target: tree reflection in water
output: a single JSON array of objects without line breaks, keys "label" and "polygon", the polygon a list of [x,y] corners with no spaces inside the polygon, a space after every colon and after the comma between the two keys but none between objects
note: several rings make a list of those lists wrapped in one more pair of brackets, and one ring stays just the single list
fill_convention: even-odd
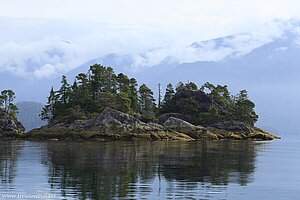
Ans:
[{"label": "tree reflection in water", "polygon": [[17,141],[11,140],[0,140],[0,176],[1,184],[5,186],[14,184],[13,183],[13,181],[16,175],[17,160],[19,157],[22,145],[25,142],[16,140]]},{"label": "tree reflection in water", "polygon": [[[109,142],[105,143],[93,142],[47,142],[47,155],[44,156],[44,163],[49,169],[49,179],[52,189],[60,189],[63,196],[74,195],[78,198],[85,199],[89,198],[96,199],[108,199],[112,197],[127,197],[134,196],[134,192],[141,191],[147,193],[151,193],[156,179],[163,180],[169,185],[167,189],[169,193],[173,190],[195,188],[202,184],[221,185],[225,186],[230,183],[236,183],[247,186],[255,169],[256,146],[260,144],[247,141],[187,142]],[[171,186],[177,182],[177,187]]]},{"label": "tree reflection in water", "polygon": [[183,143],[180,148],[173,146],[167,148],[165,153],[161,157],[160,162],[163,169],[163,176],[168,180],[174,180],[194,182],[209,182],[216,185],[226,185],[229,183],[238,183],[241,185],[246,185],[251,180],[250,177],[254,171],[255,167],[255,155],[253,142],[247,142],[223,141],[221,142],[208,142],[185,144]]}]

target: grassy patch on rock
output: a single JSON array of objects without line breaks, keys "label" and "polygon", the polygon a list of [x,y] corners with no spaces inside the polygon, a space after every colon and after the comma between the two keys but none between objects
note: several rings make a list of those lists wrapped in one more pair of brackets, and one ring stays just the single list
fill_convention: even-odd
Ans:
[{"label": "grassy patch on rock", "polygon": [[280,137],[264,132],[256,132],[254,133],[250,133],[248,136],[248,138],[255,140],[269,140],[280,139]]},{"label": "grassy patch on rock", "polygon": [[252,133],[247,134],[239,132],[233,132],[220,129],[213,128],[211,127],[206,128],[211,132],[219,136],[220,137],[218,138],[223,137],[223,139],[234,140],[244,140],[248,139],[253,140],[269,140],[280,139],[280,137],[275,136],[266,132],[260,130]]}]

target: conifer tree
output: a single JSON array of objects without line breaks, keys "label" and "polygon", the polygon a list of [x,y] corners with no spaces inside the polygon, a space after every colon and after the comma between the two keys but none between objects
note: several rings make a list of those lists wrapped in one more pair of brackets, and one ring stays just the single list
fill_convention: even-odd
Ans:
[{"label": "conifer tree", "polygon": [[234,119],[236,120],[245,122],[253,126],[258,119],[258,115],[255,113],[254,109],[255,105],[248,97],[248,93],[246,90],[242,90],[234,99],[234,105],[233,112],[232,114]]},{"label": "conifer tree", "polygon": [[48,121],[48,122],[52,120],[54,116],[54,112],[56,111],[55,106],[58,102],[58,96],[54,90],[53,87],[52,87],[50,91],[49,97],[48,98],[47,103],[43,109],[42,110],[40,115],[42,120]]},{"label": "conifer tree", "polygon": [[14,118],[16,115],[16,113],[18,109],[17,106],[14,105],[13,102],[15,98],[15,93],[11,90],[4,90],[1,92],[0,99],[0,107],[7,113],[13,116]]},{"label": "conifer tree", "polygon": [[171,83],[169,83],[166,88],[165,96],[164,97],[163,104],[164,104],[172,99],[175,93],[175,92]]},{"label": "conifer tree", "polygon": [[62,83],[60,90],[58,91],[59,97],[60,95],[59,102],[62,104],[67,104],[69,100],[71,93],[71,88],[67,81],[67,80],[66,76],[62,76],[61,85]]},{"label": "conifer tree", "polygon": [[158,108],[160,111],[161,107],[161,85],[159,82],[158,87]]},{"label": "conifer tree", "polygon": [[124,92],[121,92],[116,95],[116,109],[122,112],[127,113],[131,113],[131,102],[128,96],[128,94]]},{"label": "conifer tree", "polygon": [[176,106],[174,101],[172,100],[175,94],[175,92],[171,83],[169,83],[166,88],[166,90],[162,104],[160,111],[160,114],[172,112],[175,112],[176,110]]},{"label": "conifer tree", "polygon": [[118,91],[121,92],[128,94],[130,93],[130,81],[128,77],[122,73],[121,73],[117,75],[117,81],[118,87]]},{"label": "conifer tree", "polygon": [[187,89],[196,90],[198,89],[196,84],[192,82],[188,82],[190,83],[185,84],[185,86]]},{"label": "conifer tree", "polygon": [[145,119],[150,119],[154,117],[155,111],[155,100],[153,97],[153,93],[149,87],[148,87],[144,84],[142,84],[139,89],[139,106],[140,112]]},{"label": "conifer tree", "polygon": [[[77,99],[76,101],[78,105],[79,106],[83,109],[89,110],[90,107],[92,107],[92,94],[90,85],[91,85],[87,74],[83,73],[81,73],[76,76],[76,80],[78,89],[77,90],[77,94],[73,94],[75,95]],[[73,92],[75,92],[74,90]]]},{"label": "conifer tree", "polygon": [[135,78],[131,78],[129,81],[129,88],[130,90],[129,97],[131,104],[131,111],[133,112],[137,112],[139,111],[138,100],[138,93],[137,86],[138,88],[137,80]]},{"label": "conifer tree", "polygon": [[11,109],[10,111],[10,106],[9,106],[13,101],[15,98],[15,93],[11,90],[3,90],[1,93],[1,98],[3,103],[3,107],[4,109],[7,113],[10,113]]}]

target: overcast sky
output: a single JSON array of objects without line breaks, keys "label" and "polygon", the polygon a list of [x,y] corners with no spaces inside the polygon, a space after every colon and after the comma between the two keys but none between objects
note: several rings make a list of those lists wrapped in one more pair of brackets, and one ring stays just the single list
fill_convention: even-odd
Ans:
[{"label": "overcast sky", "polygon": [[[187,62],[189,58],[196,59],[194,55],[190,57],[189,52],[181,53],[179,49],[188,46],[194,41],[205,40],[228,35],[247,32],[256,33],[256,37],[269,38],[266,36],[280,34],[281,25],[273,25],[274,19],[283,20],[300,19],[300,0],[294,0],[201,0],[74,0],[0,0],[0,51],[1,55],[0,62],[2,72],[16,72],[21,75],[30,75],[30,69],[36,77],[50,76],[58,72],[65,72],[92,58],[115,52],[120,53],[126,53],[134,55],[155,48],[166,48],[151,56],[155,59],[159,60],[171,53],[175,56],[180,55],[185,55],[187,59],[180,58]],[[222,58],[219,51],[217,55],[209,54],[208,58]],[[54,57],[44,53],[56,51],[58,55]],[[156,60],[145,64],[156,64]],[[227,53],[222,49],[222,55]]]},{"label": "overcast sky", "polygon": [[166,29],[183,30],[187,28],[192,28],[195,30],[206,30],[207,33],[201,33],[207,37],[210,35],[223,34],[230,32],[242,31],[251,28],[252,25],[264,23],[276,18],[283,19],[298,18],[300,15],[300,2],[296,0],[221,0],[161,0],[157,1],[149,0],[0,0],[0,16],[23,18],[65,19],[78,20],[90,20],[97,21],[102,23],[120,25],[129,25],[148,27],[157,27]]}]

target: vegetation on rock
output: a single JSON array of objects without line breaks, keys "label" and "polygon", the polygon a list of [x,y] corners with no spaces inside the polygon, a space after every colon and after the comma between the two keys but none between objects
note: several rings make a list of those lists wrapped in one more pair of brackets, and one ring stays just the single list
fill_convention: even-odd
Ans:
[{"label": "vegetation on rock", "polygon": [[4,90],[1,92],[0,99],[0,137],[14,137],[19,135],[23,133],[25,129],[23,125],[17,120],[16,114],[18,109],[16,105],[12,102],[15,98],[15,93],[11,90]]},{"label": "vegetation on rock", "polygon": [[61,88],[56,91],[52,88],[49,95],[47,105],[42,109],[41,118],[48,121],[50,123],[54,123],[66,117],[72,121],[80,119],[86,119],[91,118],[102,112],[107,106],[126,113],[143,113],[145,116],[154,113],[154,104],[153,93],[146,85],[142,85],[138,91],[137,87],[137,83],[136,79],[127,76],[121,73],[116,75],[111,67],[106,67],[96,64],[91,66],[88,72],[78,74],[73,84],[69,84],[65,76],[62,77]]},{"label": "vegetation on rock", "polygon": [[258,117],[254,110],[255,105],[248,97],[247,90],[242,90],[238,95],[231,95],[226,85],[224,86],[218,85],[216,86],[210,83],[206,83],[199,88],[194,83],[190,82],[186,84],[182,83],[178,84],[175,91],[171,83],[167,85],[165,95],[161,102],[161,88],[159,83],[159,97],[157,106],[151,90],[147,85],[143,84],[138,87],[136,79],[130,78],[123,73],[115,74],[113,68],[96,64],[91,66],[87,73],[81,73],[77,75],[73,84],[69,84],[65,76],[62,77],[60,90],[51,89],[47,105],[42,109],[41,118],[48,121],[51,124],[60,122],[63,120],[73,121],[78,120],[89,119],[99,114],[107,107],[109,107],[137,117],[144,122],[156,122],[159,116],[168,113],[175,113],[186,116],[191,119],[189,122],[199,125],[206,126],[220,122],[233,120],[245,123],[253,126]]},{"label": "vegetation on rock", "polygon": [[0,96],[0,107],[1,111],[2,111],[16,118],[16,113],[18,109],[17,107],[13,102],[15,98],[15,93],[11,90],[2,90]]},{"label": "vegetation on rock", "polygon": [[248,97],[247,91],[245,90],[240,91],[240,93],[236,95],[231,95],[226,85],[223,86],[219,85],[215,86],[210,83],[206,83],[198,89],[194,83],[182,84],[184,83],[179,83],[176,89],[175,93],[172,86],[170,83],[167,87],[165,96],[162,107],[160,111],[161,114],[170,113],[177,113],[192,117],[191,122],[200,125],[207,126],[218,122],[227,121],[231,121],[231,120],[243,122],[253,126],[257,120],[258,116],[254,110],[255,105]]},{"label": "vegetation on rock", "polygon": [[163,100],[161,94],[161,85],[158,83],[158,101],[157,105],[150,88],[144,84],[139,86],[134,78],[130,78],[122,73],[116,75],[111,67],[107,67],[97,64],[90,67],[88,72],[77,75],[73,84],[69,84],[65,76],[62,77],[60,90],[51,89],[47,104],[43,109],[41,115],[42,119],[47,120],[49,125],[30,131],[26,137],[39,138],[75,139],[114,140],[138,139],[149,140],[218,140],[222,139],[241,140],[249,139],[268,140],[279,138],[253,126],[258,118],[254,110],[255,105],[248,97],[247,90],[242,90],[238,95],[231,95],[226,85],[222,86],[206,83],[200,87],[191,82],[185,84],[180,82],[175,89],[171,83],[167,85]]}]

